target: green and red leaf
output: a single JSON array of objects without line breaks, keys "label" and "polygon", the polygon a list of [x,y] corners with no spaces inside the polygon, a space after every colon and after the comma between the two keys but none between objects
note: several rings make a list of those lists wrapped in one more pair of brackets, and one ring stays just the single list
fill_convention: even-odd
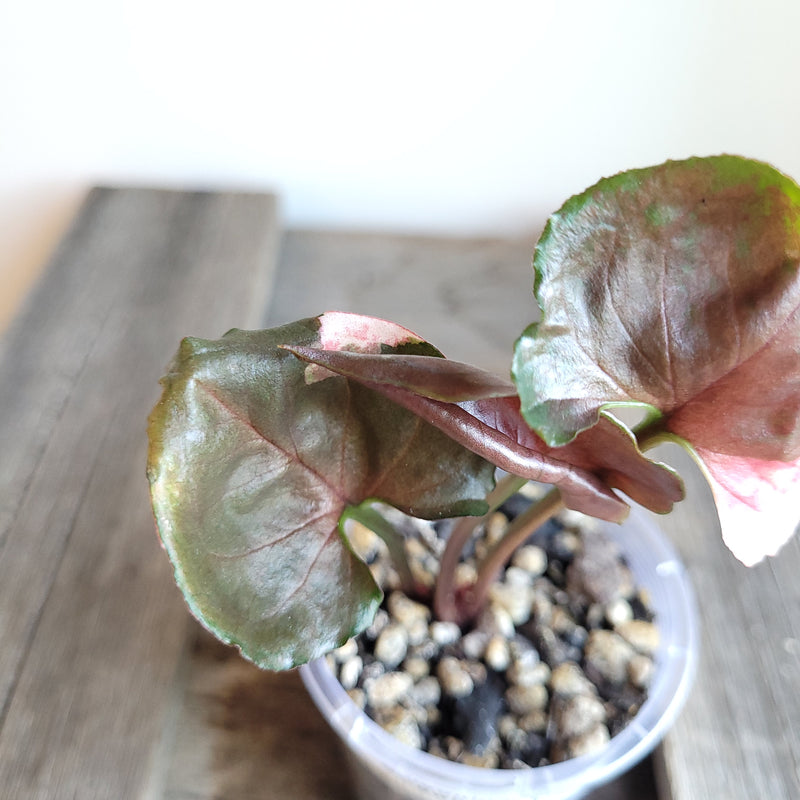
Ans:
[{"label": "green and red leaf", "polygon": [[[602,410],[620,404],[645,406],[661,416],[660,429],[690,443],[720,488],[760,477],[763,463],[784,462],[783,477],[796,468],[800,446],[800,187],[769,165],[731,156],[673,162],[608,178],[568,201],[549,221],[534,256],[536,294],[543,320],[527,329],[515,346],[514,375],[527,421],[552,445],[561,445],[596,423]],[[770,491],[779,500],[772,482],[759,480],[761,505]],[[747,506],[740,491],[730,491],[726,503]],[[720,511],[728,542],[739,538],[726,530],[734,516]],[[783,522],[784,539],[795,528]]]},{"label": "green and red leaf", "polygon": [[351,315],[330,314],[265,331],[231,331],[218,341],[185,339],[165,379],[163,396],[151,415],[148,472],[156,521],[175,570],[176,579],[196,617],[222,640],[239,646],[245,656],[265,668],[280,669],[302,663],[333,648],[368,625],[381,597],[367,567],[356,557],[337,527],[344,508],[377,497],[407,512],[429,518],[482,513],[493,478],[493,467],[408,411],[353,381],[329,374],[307,374],[307,366],[279,345],[351,347],[361,351],[414,351],[436,356],[439,352],[398,325]]},{"label": "green and red leaf", "polygon": [[[463,405],[477,417],[482,419],[532,452],[539,453],[542,457],[594,475],[606,486],[620,490],[637,503],[657,513],[670,513],[675,502],[683,500],[684,490],[682,481],[672,468],[646,458],[639,449],[635,437],[629,429],[612,416],[602,412],[596,425],[578,434],[572,442],[560,447],[549,447],[526,423],[521,414],[519,398],[515,397],[491,399]],[[590,500],[571,502],[568,495],[564,502],[569,508],[591,514]]]}]

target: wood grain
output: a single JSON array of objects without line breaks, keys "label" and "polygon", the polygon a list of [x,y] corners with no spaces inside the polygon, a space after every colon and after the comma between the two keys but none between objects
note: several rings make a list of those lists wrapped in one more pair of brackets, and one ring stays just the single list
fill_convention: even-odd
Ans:
[{"label": "wood grain", "polygon": [[315,708],[296,671],[273,673],[262,671],[240,657],[236,650],[222,645],[205,632],[197,631],[187,661],[184,684],[185,690],[176,718],[174,748],[170,754],[163,794],[164,800],[211,800],[217,798],[236,800],[260,800],[309,799],[344,800],[354,795],[339,740]]},{"label": "wood grain", "polygon": [[407,327],[442,350],[450,358],[463,360],[508,376],[514,339],[539,314],[532,294],[533,274],[530,264],[535,238],[514,240],[494,239],[465,239],[295,230],[284,235],[279,276],[270,311],[271,324],[280,324],[303,316],[313,316],[328,310],[350,311],[389,319]]},{"label": "wood grain", "polygon": [[5,338],[0,363],[0,449],[2,453],[0,537],[0,709],[0,798],[138,797],[153,783],[153,767],[171,686],[185,641],[187,616],[154,533],[144,476],[146,415],[158,396],[157,381],[183,334],[217,335],[233,324],[258,324],[271,280],[277,237],[274,200],[267,196],[101,189],[93,191],[39,286]]},{"label": "wood grain", "polygon": [[696,683],[686,708],[662,747],[660,768],[662,797],[669,800],[749,800],[763,797],[772,800],[793,800],[800,797],[800,610],[800,540],[795,536],[779,555],[752,568],[745,567],[730,555],[722,542],[708,487],[687,455],[675,448],[665,448],[658,454],[678,467],[687,480],[687,500],[659,522],[677,545],[695,586],[701,613],[701,658]]}]

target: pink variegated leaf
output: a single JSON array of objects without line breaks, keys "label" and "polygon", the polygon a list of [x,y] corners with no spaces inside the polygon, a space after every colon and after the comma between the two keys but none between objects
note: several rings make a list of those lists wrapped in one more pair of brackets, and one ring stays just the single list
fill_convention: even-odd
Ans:
[{"label": "pink variegated leaf", "polygon": [[800,458],[800,302],[768,342],[750,357],[695,396],[692,400],[668,415],[664,426],[671,432],[691,443],[697,449],[762,461],[785,461]]},{"label": "pink variegated leaf", "polygon": [[[800,455],[800,186],[767,164],[731,155],[674,162],[627,172],[602,181],[570,200],[550,219],[534,255],[536,293],[543,319],[523,332],[515,349],[514,374],[526,420],[551,444],[566,444],[580,431],[594,425],[603,410],[619,404],[648,407],[651,427],[640,432],[646,442],[662,435],[675,435],[706,455],[707,462],[739,458],[736,485],[757,481],[760,506],[772,490],[781,504],[784,496],[763,476],[762,463],[795,461]],[[725,527],[735,518],[724,510],[719,513]]]},{"label": "pink variegated leaf", "polygon": [[[515,349],[514,372],[526,420],[551,444],[563,444],[595,422],[601,409],[612,404],[648,405],[665,415],[688,415],[693,403],[704,403],[704,392],[714,392],[713,409],[703,422],[722,415],[738,422],[735,446],[758,447],[761,458],[783,459],[787,451],[799,456],[800,363],[800,187],[769,165],[729,155],[664,164],[607,178],[569,201],[550,219],[534,254],[536,294],[544,317],[521,336]],[[784,386],[779,403],[764,393],[780,384]],[[766,416],[778,424],[763,424]]]},{"label": "pink variegated leaf", "polygon": [[283,343],[317,347],[324,345],[437,355],[438,351],[399,326],[348,315],[327,315],[264,331],[231,331],[219,340],[185,339],[163,382],[164,393],[150,417],[148,473],[155,516],[163,542],[172,561],[177,582],[195,616],[223,641],[239,645],[245,656],[266,669],[285,669],[321,655],[367,627],[381,598],[368,567],[353,552],[338,526],[345,509],[377,497],[407,512],[430,518],[484,513],[494,474],[493,466],[408,411],[351,380],[330,373],[309,383],[305,364],[280,347]]}]

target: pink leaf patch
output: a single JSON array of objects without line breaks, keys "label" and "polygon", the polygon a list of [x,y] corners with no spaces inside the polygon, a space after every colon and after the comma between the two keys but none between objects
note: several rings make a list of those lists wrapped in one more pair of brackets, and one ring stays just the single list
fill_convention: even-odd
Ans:
[{"label": "pink leaf patch", "polygon": [[410,343],[419,343],[424,341],[411,331],[395,323],[374,317],[342,312],[326,312],[319,317],[320,324],[319,333],[321,348],[327,350],[346,350],[367,353],[380,353],[382,345],[397,347]]},{"label": "pink leaf patch", "polygon": [[750,567],[767,556],[775,555],[794,533],[797,525],[798,492],[800,492],[800,459],[793,462],[767,461],[721,454],[697,448],[696,452],[706,470],[715,501],[725,544],[738,559]]},{"label": "pink leaf patch", "polygon": [[[319,325],[320,349],[328,351],[345,351],[368,354],[380,354],[386,346],[392,348],[408,345],[422,344],[423,340],[411,331],[393,322],[378,318],[345,312],[329,311],[319,317]],[[306,369],[305,378],[308,384],[323,380],[337,374],[318,364],[309,364]]]}]

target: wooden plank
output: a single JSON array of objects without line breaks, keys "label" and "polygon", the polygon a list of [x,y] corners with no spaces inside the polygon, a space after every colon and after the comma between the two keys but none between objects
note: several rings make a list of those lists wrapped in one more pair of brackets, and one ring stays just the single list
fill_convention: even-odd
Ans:
[{"label": "wooden plank", "polygon": [[702,651],[696,684],[685,711],[661,748],[661,795],[672,800],[703,800],[707,798],[793,800],[800,797],[800,621],[796,610],[800,607],[800,541],[796,536],[777,557],[748,569],[734,559],[722,543],[707,486],[687,456],[673,448],[663,456],[688,476],[688,499],[660,523],[678,546],[696,588],[701,615]]},{"label": "wooden plank", "polygon": [[200,800],[215,798],[230,800],[352,800],[352,789],[339,740],[317,712],[296,671],[276,673],[262,671],[243,659],[233,648],[225,647],[203,631],[198,631],[191,650],[186,675],[186,690],[176,725],[174,753],[170,760],[163,800]]},{"label": "wooden plank", "polygon": [[276,285],[270,313],[271,324],[280,324],[304,316],[313,316],[328,310],[357,312],[389,319],[406,326],[441,349],[448,357],[463,360],[505,374],[509,371],[514,340],[538,312],[532,292],[533,272],[529,265],[535,240],[467,239],[310,231],[290,231],[284,236],[279,280]]},{"label": "wooden plank", "polygon": [[274,199],[269,196],[100,189],[91,192],[78,219],[33,296],[5,338],[0,363],[0,631],[4,647],[0,648],[0,796],[33,798],[158,796],[159,755],[179,658],[185,646],[187,616],[154,533],[144,476],[146,416],[158,396],[157,382],[182,335],[216,336],[231,325],[259,325],[275,260],[277,236]]}]

